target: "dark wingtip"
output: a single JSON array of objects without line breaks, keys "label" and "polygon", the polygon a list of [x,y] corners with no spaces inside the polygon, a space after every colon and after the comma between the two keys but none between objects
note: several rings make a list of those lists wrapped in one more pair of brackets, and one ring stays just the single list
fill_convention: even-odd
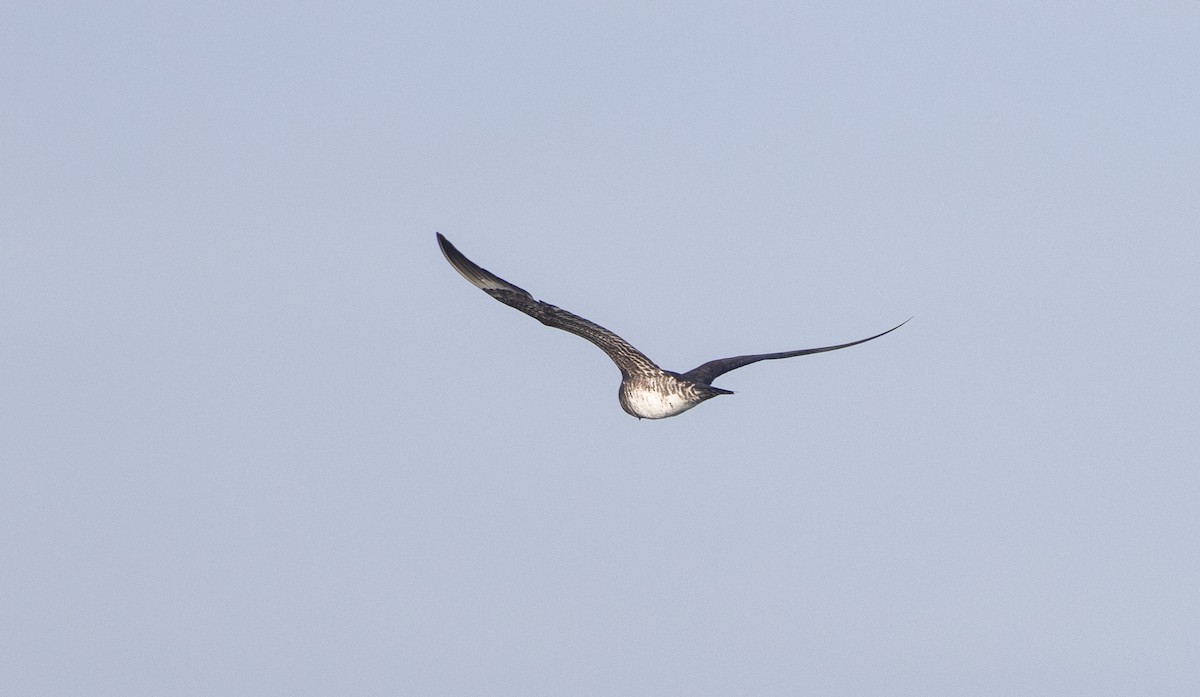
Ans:
[{"label": "dark wingtip", "polygon": [[915,317],[910,317],[899,324],[881,333],[863,340],[849,344],[851,345],[855,345],[876,339],[891,333],[902,327]]},{"label": "dark wingtip", "polygon": [[457,271],[466,275],[463,269],[463,262],[470,263],[445,236],[438,232],[436,234],[439,247],[445,257]]}]

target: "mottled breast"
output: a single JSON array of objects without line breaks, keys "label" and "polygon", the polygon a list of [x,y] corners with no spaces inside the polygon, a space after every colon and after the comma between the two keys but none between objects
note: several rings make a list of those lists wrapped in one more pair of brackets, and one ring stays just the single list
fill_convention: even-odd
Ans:
[{"label": "mottled breast", "polygon": [[706,386],[699,386],[677,378],[670,374],[626,380],[622,383],[619,396],[620,404],[626,412],[638,418],[659,419],[670,417],[681,413],[718,394],[728,392]]}]

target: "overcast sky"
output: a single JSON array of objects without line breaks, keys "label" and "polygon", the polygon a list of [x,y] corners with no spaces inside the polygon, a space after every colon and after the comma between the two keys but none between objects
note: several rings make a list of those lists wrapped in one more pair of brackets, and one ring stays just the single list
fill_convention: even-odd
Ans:
[{"label": "overcast sky", "polygon": [[[1194,3],[408,3],[13,3],[0,7],[0,693],[15,695],[913,695],[1194,695],[1200,680],[1200,281],[1200,11]],[[637,421],[618,407],[618,371],[597,348],[498,304],[457,276],[436,249],[438,230],[484,268],[623,335],[665,368],[682,371],[718,357],[850,342],[916,317],[898,332],[854,349],[745,367],[714,382],[735,391],[668,421]]]}]

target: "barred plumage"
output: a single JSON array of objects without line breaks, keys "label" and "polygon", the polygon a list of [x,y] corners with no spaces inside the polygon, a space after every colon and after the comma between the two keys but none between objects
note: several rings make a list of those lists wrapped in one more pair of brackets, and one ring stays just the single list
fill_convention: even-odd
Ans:
[{"label": "barred plumage", "polygon": [[556,306],[536,299],[527,291],[504,280],[470,261],[441,234],[437,233],[439,245],[447,260],[462,276],[497,300],[534,318],[548,326],[564,330],[588,340],[607,354],[617,366],[623,376],[618,398],[622,407],[628,413],[639,418],[659,419],[677,415],[710,398],[733,392],[710,385],[711,381],[722,374],[758,361],[779,359],[846,348],[878,338],[901,327],[904,323],[868,338],[838,345],[775,353],[738,356],[711,361],[682,374],[665,371],[621,337],[603,327]]}]

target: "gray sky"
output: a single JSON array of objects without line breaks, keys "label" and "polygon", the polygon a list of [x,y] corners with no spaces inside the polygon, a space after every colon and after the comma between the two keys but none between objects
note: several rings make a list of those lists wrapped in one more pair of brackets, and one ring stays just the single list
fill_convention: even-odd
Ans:
[{"label": "gray sky", "polygon": [[[13,2],[0,12],[0,693],[19,695],[1192,695],[1200,681],[1200,472],[1197,467],[1200,226],[1200,12],[1193,3],[890,3],[833,5],[473,3],[386,4],[110,3],[95,7]],[[618,332],[665,367],[683,371],[715,357],[848,342],[916,317],[900,331],[859,348],[742,368],[715,381],[735,392],[668,421],[635,421],[618,407],[618,371],[594,346],[500,306],[458,277],[437,252],[435,230],[502,277]]]}]

